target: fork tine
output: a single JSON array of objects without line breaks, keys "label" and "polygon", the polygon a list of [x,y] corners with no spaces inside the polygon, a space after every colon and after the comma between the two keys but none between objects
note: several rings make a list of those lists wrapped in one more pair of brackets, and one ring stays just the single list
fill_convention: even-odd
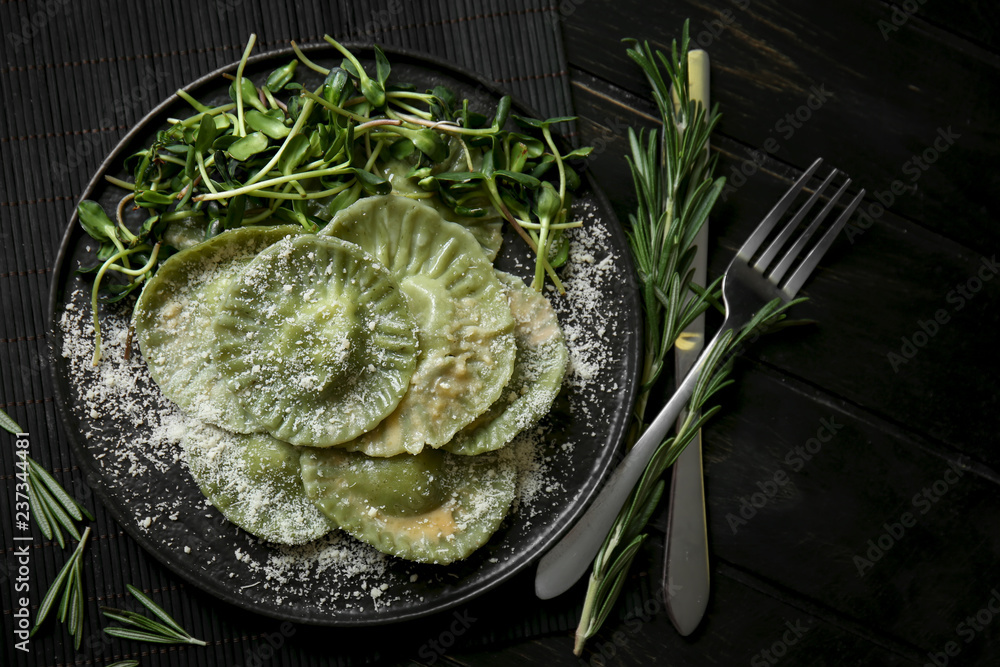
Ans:
[{"label": "fork tine", "polygon": [[772,283],[777,284],[785,274],[795,259],[802,251],[809,240],[852,182],[851,179],[847,179],[810,224],[801,234],[771,272],[768,277]]},{"label": "fork tine", "polygon": [[824,235],[788,280],[782,290],[789,298],[793,298],[798,292],[802,285],[808,278],[834,241],[836,236],[862,201],[866,191],[862,189],[836,221]]},{"label": "fork tine", "polygon": [[787,210],[802,188],[822,162],[823,158],[818,158],[789,189],[761,222],[743,245],[738,252],[738,258],[748,261],[760,246],[779,220]]},{"label": "fork tine", "polygon": [[[834,169],[801,207],[772,242],[761,256],[754,264],[754,268],[761,272],[765,270],[788,240],[834,178],[839,173],[837,169]],[[781,277],[779,276],[772,279],[772,283]]]}]

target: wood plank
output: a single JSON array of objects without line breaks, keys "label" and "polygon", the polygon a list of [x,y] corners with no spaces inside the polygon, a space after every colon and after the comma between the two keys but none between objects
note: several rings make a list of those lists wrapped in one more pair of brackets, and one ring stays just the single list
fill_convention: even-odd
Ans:
[{"label": "wood plank", "polygon": [[889,2],[878,2],[888,10],[889,16],[884,20],[893,27],[880,27],[880,31],[891,37],[911,24],[928,23],[954,34],[967,42],[990,50],[995,54],[1000,53],[1000,5],[989,0],[961,0],[961,2],[933,3],[922,0],[893,0]]},{"label": "wood plank", "polygon": [[969,636],[957,625],[986,606],[1000,580],[1000,567],[995,556],[1000,550],[1000,500],[993,471],[969,469],[965,457],[933,452],[849,405],[780,374],[745,365],[737,372],[735,389],[725,396],[723,415],[707,429],[705,455],[711,553],[809,599],[819,601],[836,612],[899,642],[916,644],[922,653],[941,651],[950,641],[962,644],[962,664],[989,664],[1000,659],[1000,640],[994,631]]},{"label": "wood plank", "polygon": [[[796,309],[794,316],[819,320],[818,325],[763,338],[748,354],[870,410],[896,424],[962,451],[992,466],[1000,465],[1000,453],[994,445],[1000,426],[1000,404],[993,377],[982,369],[1000,368],[1000,356],[992,336],[1000,316],[1000,280],[993,280],[991,254],[986,258],[890,212],[866,231],[856,225],[841,237],[802,292],[811,300]],[[716,242],[709,252],[710,274],[719,275],[739,246],[799,172],[766,156],[758,167],[749,148],[723,137],[714,143],[722,174],[748,174],[746,182],[723,201],[712,218],[712,235]],[[580,121],[581,140],[602,149],[589,165],[608,192],[620,218],[625,220],[632,205],[630,176],[624,158],[627,149],[626,127],[651,124],[646,109],[630,111],[628,104],[608,103],[618,95],[616,88],[575,71],[573,88]],[[990,279],[980,284],[979,272]]]},{"label": "wood plank", "polygon": [[[710,51],[713,61],[713,97],[724,111],[720,132],[748,146],[772,148],[770,153],[784,162],[802,167],[820,154],[849,172],[871,192],[889,193],[893,183],[902,194],[895,196],[889,209],[985,254],[998,245],[1000,228],[989,223],[1000,215],[1000,205],[993,193],[1000,189],[1000,174],[994,168],[995,129],[1000,123],[1000,109],[990,101],[1000,97],[1000,58],[981,49],[972,54],[954,48],[954,38],[917,21],[885,41],[876,24],[891,12],[887,7],[863,0],[835,4],[815,3],[794,8],[776,0],[761,0],[723,8],[694,0],[671,3],[575,3],[563,26],[570,63],[642,97],[648,95],[640,70],[626,57],[622,37],[647,39],[662,49],[679,33],[684,19],[690,17],[695,40]],[[919,161],[926,150],[931,165],[925,172]],[[938,133],[950,134],[956,141],[948,147]],[[933,150],[935,140],[944,151]]]},{"label": "wood plank", "polygon": [[[698,667],[714,664],[724,665],[747,664],[758,666],[778,664],[807,664],[815,656],[835,657],[838,664],[919,665],[919,653],[915,647],[882,642],[858,635],[852,626],[839,623],[835,616],[817,614],[809,607],[782,601],[765,588],[748,583],[747,578],[724,563],[713,567],[713,592],[705,620],[690,638],[680,637],[670,623],[661,598],[650,597],[641,605],[619,605],[600,632],[590,641],[580,659],[572,657],[572,632],[488,650],[459,652],[448,655],[448,664],[487,667],[525,664],[642,666],[668,664],[678,667]],[[660,562],[653,542],[647,552],[648,562]],[[649,585],[648,573],[644,572],[629,585]]]}]

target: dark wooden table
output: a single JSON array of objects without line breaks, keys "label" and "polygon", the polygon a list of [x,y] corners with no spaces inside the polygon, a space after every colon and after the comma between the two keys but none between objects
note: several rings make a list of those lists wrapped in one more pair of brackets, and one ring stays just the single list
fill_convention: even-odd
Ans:
[{"label": "dark wooden table", "polygon": [[[149,561],[127,537],[116,554],[162,586],[155,592],[207,617],[228,665],[292,664],[284,644],[309,652],[311,666],[365,641],[398,658],[384,664],[474,666],[487,665],[1000,665],[1000,517],[996,332],[1000,307],[998,199],[1000,144],[1000,7],[990,1],[850,0],[845,2],[566,0],[558,2],[581,143],[597,147],[590,166],[624,221],[634,202],[626,162],[626,127],[653,127],[656,113],[639,70],[627,59],[621,38],[636,37],[664,49],[690,17],[694,42],[712,57],[712,93],[724,117],[712,145],[731,187],[711,218],[710,273],[720,273],[741,241],[800,172],[819,155],[846,172],[871,195],[803,291],[811,299],[793,314],[818,323],[769,335],[736,364],[736,385],[720,396],[724,409],[705,432],[705,451],[712,591],[706,618],[691,637],[677,636],[655,592],[661,575],[663,518],[638,560],[619,604],[581,659],[572,656],[572,619],[582,586],[550,603],[554,622],[490,641],[486,625],[534,606],[529,574],[471,606],[414,628],[364,631],[291,628],[215,602]],[[94,649],[73,663],[32,655],[30,665],[109,664],[111,653]],[[169,649],[142,654],[143,664],[186,664],[191,654]],[[240,55],[184,45],[206,61],[199,74]],[[41,202],[50,213],[76,196],[40,186]],[[219,21],[249,8],[239,0],[217,1]],[[20,15],[59,13],[59,3],[32,3]],[[108,518],[100,529],[116,538],[123,535]],[[41,396],[26,403],[50,410]],[[72,478],[76,470],[67,466],[55,472]]]},{"label": "dark wooden table", "polygon": [[[875,2],[592,2],[562,2],[565,38],[582,141],[599,149],[592,166],[623,219],[634,202],[624,156],[627,126],[651,126],[655,112],[640,73],[627,59],[619,39],[636,36],[664,48],[689,17],[695,41],[712,55],[712,93],[724,116],[714,142],[722,174],[735,186],[711,218],[710,272],[721,273],[737,246],[795,177],[818,155],[845,171],[871,195],[803,292],[811,299],[794,313],[819,323],[766,337],[737,365],[737,385],[725,395],[723,415],[707,429],[704,443],[713,592],[704,622],[690,638],[679,638],[656,599],[637,609],[623,604],[582,656],[591,665],[1000,665],[1000,506],[997,324],[1000,304],[998,280],[1000,116],[1000,9],[995,3]],[[568,634],[520,643],[498,652],[449,654],[449,665],[575,664]],[[643,556],[629,586],[655,585],[660,577],[660,543]]]}]

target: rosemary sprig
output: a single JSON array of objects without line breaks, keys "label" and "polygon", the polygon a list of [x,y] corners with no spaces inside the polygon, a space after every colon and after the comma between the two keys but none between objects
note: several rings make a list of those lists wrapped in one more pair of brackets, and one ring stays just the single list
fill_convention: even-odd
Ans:
[{"label": "rosemary sprig", "polygon": [[[390,193],[401,179],[409,182],[404,195],[420,199],[434,198],[460,219],[498,217],[506,220],[538,257],[533,287],[540,290],[546,277],[562,292],[555,269],[567,260],[568,246],[563,230],[581,223],[566,220],[572,192],[580,179],[565,163],[588,155],[588,147],[562,154],[552,136],[552,127],[571,118],[536,119],[513,117],[519,129],[507,128],[512,99],[502,96],[491,117],[475,112],[451,90],[440,85],[421,93],[407,83],[390,82],[391,66],[383,51],[375,46],[375,73],[366,72],[355,55],[328,36],[324,38],[345,57],[339,66],[327,69],[313,62],[293,43],[296,57],[257,82],[243,74],[256,37],[251,35],[230,86],[231,102],[209,107],[182,90],[176,93],[196,111],[187,118],[169,119],[170,127],[157,133],[154,143],[125,159],[133,182],[108,176],[108,182],[127,191],[115,209],[105,212],[97,202],[83,201],[77,209],[83,229],[100,244],[94,265],[81,271],[96,274],[92,290],[96,365],[102,356],[98,304],[119,301],[141,286],[170,255],[189,244],[244,225],[297,224],[307,231],[317,231],[337,212],[364,196]],[[295,76],[305,68],[325,77],[319,86],[309,91]]]},{"label": "rosemary sprig", "polygon": [[[645,428],[645,415],[650,393],[664,369],[666,356],[683,330],[710,307],[721,307],[721,277],[704,287],[693,283],[694,241],[724,186],[724,178],[713,178],[716,159],[708,157],[707,144],[719,117],[717,106],[709,112],[689,96],[687,62],[689,24],[685,21],[679,46],[675,39],[669,56],[632,40],[626,53],[644,70],[663,120],[662,134],[629,131],[631,154],[629,160],[638,202],[636,212],[629,216],[628,236],[638,274],[645,317],[643,373],[628,444],[634,443]],[[581,655],[585,642],[599,630],[617,600],[632,562],[646,538],[645,529],[662,496],[664,487],[663,475],[706,422],[721,408],[707,406],[710,399],[728,383],[733,361],[751,335],[784,319],[784,311],[798,301],[785,304],[776,299],[760,310],[740,331],[725,331],[709,351],[679,429],[659,447],[619,515],[594,562],[573,651]]]},{"label": "rosemary sprig", "polygon": [[23,432],[20,426],[4,411],[0,408],[0,427],[15,435]]},{"label": "rosemary sprig", "polygon": [[85,517],[90,520],[95,519],[85,507],[69,495],[52,475],[23,451],[18,450],[20,460],[17,465],[26,474],[30,512],[46,539],[56,538],[61,547],[65,548],[64,530],[78,542],[76,548],[47,591],[37,611],[35,624],[30,633],[32,637],[46,619],[56,600],[61,595],[57,615],[58,621],[65,624],[74,640],[75,648],[79,648],[82,638],[83,610],[83,596],[81,567],[82,554],[91,531],[89,526],[81,535],[75,522],[82,522]]},{"label": "rosemary sprig", "polygon": [[65,548],[65,539],[63,535],[63,529],[73,538],[80,541],[81,535],[75,522],[82,522],[85,516],[88,520],[94,520],[93,515],[81,504],[69,495],[50,473],[34,460],[24,454],[22,449],[18,454],[23,457],[22,462],[27,471],[29,504],[32,516],[45,538],[50,540],[54,537],[61,547]]},{"label": "rosemary sprig", "polygon": [[589,581],[584,607],[576,633],[575,654],[581,654],[585,642],[597,632],[609,614],[621,590],[633,559],[647,537],[644,531],[663,494],[665,483],[662,477],[698,432],[721,408],[718,404],[706,409],[709,400],[719,391],[733,382],[729,377],[734,360],[749,339],[762,330],[770,329],[785,319],[785,311],[803,299],[785,303],[776,299],[763,307],[739,332],[726,330],[711,349],[699,376],[698,382],[687,406],[686,417],[674,436],[661,443],[618,517],[595,560]]},{"label": "rosemary sprig", "polygon": [[[39,607],[30,636],[34,635],[44,622],[59,598],[57,614],[58,621],[66,625],[77,649],[81,646],[83,617],[82,554],[91,532],[90,526],[81,535],[75,522],[82,522],[84,518],[94,520],[93,515],[81,504],[69,495],[52,475],[23,451],[18,450],[19,466],[26,475],[31,513],[46,539],[56,538],[60,545],[65,548],[64,530],[79,542],[76,548],[47,591]],[[204,641],[192,637],[168,614],[140,590],[128,584],[128,591],[158,618],[159,622],[137,613],[105,607],[101,608],[105,616],[131,626],[137,630],[112,626],[103,630],[109,635],[134,640],[161,643],[184,643],[196,645],[207,645]],[[140,663],[131,659],[114,663],[120,667],[134,667]],[[13,432],[22,432],[15,423]]]},{"label": "rosemary sprig", "polygon": [[717,106],[710,112],[689,98],[687,64],[688,30],[686,21],[679,50],[675,39],[670,60],[660,51],[654,54],[649,45],[632,42],[627,54],[645,71],[663,120],[662,135],[658,141],[656,131],[636,133],[629,128],[629,138],[632,155],[629,161],[638,200],[636,212],[630,215],[628,235],[641,287],[641,296],[646,322],[644,337],[645,358],[640,392],[634,415],[637,424],[642,424],[650,392],[664,368],[666,356],[683,330],[703,312],[721,300],[721,277],[703,288],[692,283],[695,248],[693,242],[724,186],[725,178],[713,178],[716,158],[708,158],[706,149],[710,135],[720,119]]},{"label": "rosemary sprig", "polygon": [[159,620],[154,620],[139,613],[102,606],[101,611],[109,620],[117,621],[132,628],[115,626],[105,628],[104,632],[110,636],[137,641],[168,644],[187,644],[205,646],[207,642],[193,637],[186,631],[161,607],[137,588],[127,584],[128,591]]},{"label": "rosemary sprig", "polygon": [[38,608],[35,624],[29,635],[34,635],[46,619],[60,594],[61,598],[57,613],[57,620],[66,625],[70,635],[74,637],[74,648],[79,649],[82,639],[83,611],[83,597],[81,567],[82,554],[92,529],[88,527],[84,532],[70,558],[60,571],[51,585]]}]

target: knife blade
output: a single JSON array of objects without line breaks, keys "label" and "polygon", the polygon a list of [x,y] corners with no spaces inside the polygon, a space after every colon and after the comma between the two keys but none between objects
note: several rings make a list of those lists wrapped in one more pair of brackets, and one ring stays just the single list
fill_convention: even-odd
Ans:
[{"label": "knife blade", "polygon": [[[710,585],[702,460],[701,434],[699,430],[674,464],[670,493],[662,585],[665,605],[672,623],[682,637],[691,634],[699,624],[707,607]],[[675,370],[678,383],[683,379],[704,348],[705,338],[705,322],[702,314],[682,333],[675,347]],[[690,99],[701,102],[705,109],[709,110],[709,57],[703,49],[688,52],[688,74]],[[693,261],[694,283],[706,285],[708,226],[707,219],[695,239],[697,250]],[[677,421],[679,426],[687,416],[683,412]]]}]

